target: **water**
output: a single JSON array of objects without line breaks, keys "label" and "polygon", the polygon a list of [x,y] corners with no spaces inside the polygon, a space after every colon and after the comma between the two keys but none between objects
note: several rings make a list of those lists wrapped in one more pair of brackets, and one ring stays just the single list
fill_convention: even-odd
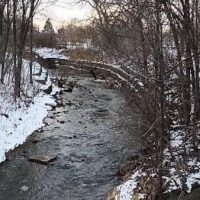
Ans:
[{"label": "water", "polygon": [[[84,76],[74,76],[69,78],[69,81],[75,82],[75,87],[72,93],[65,92],[62,96],[64,107],[57,108],[49,113],[50,116],[54,116],[56,118],[47,118],[46,121],[49,125],[43,128],[40,133],[35,133],[30,137],[26,143],[18,148],[10,154],[8,162],[4,162],[0,168],[0,200],[104,200],[111,189],[122,182],[116,175],[119,168],[124,163],[139,150],[139,146],[140,131],[136,128],[127,128],[130,123],[130,119],[134,121],[133,125],[138,123],[139,117],[130,110],[132,109],[126,109],[126,102],[124,98],[118,91],[107,88],[103,84],[94,82],[94,80],[85,74]],[[43,155],[57,155],[58,159],[48,166],[29,162],[26,157],[36,154]],[[41,141],[35,144],[30,141],[36,137]],[[21,190],[22,186],[27,186],[29,190],[25,191]]]}]

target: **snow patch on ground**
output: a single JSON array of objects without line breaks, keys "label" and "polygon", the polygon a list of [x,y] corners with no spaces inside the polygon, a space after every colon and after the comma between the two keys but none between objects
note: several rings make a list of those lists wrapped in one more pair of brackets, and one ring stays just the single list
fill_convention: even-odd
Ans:
[{"label": "snow patch on ground", "polygon": [[137,191],[137,195],[136,199],[141,200],[145,199],[147,196],[148,195],[141,193],[143,192],[139,192],[138,188],[140,188],[140,181],[141,177],[145,177],[146,175],[146,173],[142,172],[141,168],[140,170],[135,171],[129,179],[122,184],[120,186],[116,187],[117,195],[113,197],[115,198],[112,200],[132,200],[134,196],[135,191]]},{"label": "snow patch on ground", "polygon": [[40,128],[45,125],[44,124],[43,119],[47,116],[48,112],[48,109],[51,107],[44,105],[47,103],[54,103],[54,99],[49,95],[45,95],[41,93],[35,97],[33,102],[27,109],[26,105],[19,109],[13,110],[6,114],[10,117],[8,118],[4,117],[6,116],[0,116],[0,162],[4,161],[6,158],[4,154],[10,150],[12,150],[16,147],[24,142],[28,136],[34,132],[36,130]]},{"label": "snow patch on ground", "polygon": [[62,49],[58,50],[60,49],[50,48],[44,47],[42,48],[34,48],[33,51],[41,57],[45,59],[48,58],[52,58],[65,59],[69,59],[69,57],[67,57],[64,55],[63,54]]},{"label": "snow patch on ground", "polygon": [[[22,97],[15,102],[13,96],[13,84],[9,77],[5,77],[5,85],[0,85],[0,134],[0,162],[4,162],[6,158],[5,154],[19,145],[25,143],[26,138],[30,135],[36,130],[40,128],[45,125],[43,121],[47,115],[50,108],[51,107],[47,105],[55,104],[55,99],[51,96],[61,90],[57,86],[53,86],[51,95],[47,95],[42,92],[43,88],[48,87],[51,83],[46,69],[42,68],[38,63],[34,62],[33,65],[33,85],[29,84],[29,60],[23,60],[22,73],[22,91],[23,89]],[[37,80],[43,80],[44,84],[38,83]]]},{"label": "snow patch on ground", "polygon": [[[184,137],[185,136],[184,129],[182,131],[180,130],[172,132],[171,136],[170,145],[171,149],[167,148],[164,151],[164,156],[163,165],[164,169],[169,172],[163,177],[165,188],[165,194],[178,190],[183,190],[187,192],[187,193],[191,193],[193,186],[197,184],[200,185],[200,161],[198,157],[192,147],[192,143],[191,139],[186,141]],[[134,190],[139,187],[139,181],[141,176],[141,172],[139,170],[131,176],[129,180],[125,182],[121,185],[116,188],[119,193],[119,199],[116,195],[116,200],[132,200],[133,196],[135,195]],[[145,199],[146,195],[145,194],[137,195],[137,199]],[[153,174],[150,175],[153,177]]]},{"label": "snow patch on ground", "polygon": [[170,145],[171,143],[171,150],[170,152],[168,148],[165,149],[164,154],[164,162],[169,164],[169,177],[167,177],[167,184],[169,185],[165,192],[166,193],[171,192],[175,190],[181,189],[185,189],[187,193],[190,193],[192,189],[194,184],[199,184],[200,186],[200,172],[199,170],[200,166],[200,162],[197,155],[196,154],[192,147],[192,138],[186,140],[184,136],[185,135],[184,130],[180,131],[175,131],[172,133],[171,140]]},{"label": "snow patch on ground", "polygon": [[141,172],[140,171],[136,171],[131,177],[130,179],[123,184],[117,187],[117,190],[120,192],[119,195],[120,200],[131,200],[133,195],[133,191],[138,187],[138,179],[141,175]]}]

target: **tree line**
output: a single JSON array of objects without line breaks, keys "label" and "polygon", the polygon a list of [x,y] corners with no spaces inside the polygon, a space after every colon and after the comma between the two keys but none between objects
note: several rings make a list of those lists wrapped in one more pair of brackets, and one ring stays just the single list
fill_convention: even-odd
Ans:
[{"label": "tree line", "polygon": [[[0,3],[0,60],[1,74],[0,76],[1,84],[4,84],[6,76],[11,76],[10,80],[14,83],[14,93],[15,99],[20,97],[21,87],[21,80],[22,68],[24,52],[26,47],[30,47],[30,51],[32,55],[32,48],[33,20],[36,10],[40,3],[40,0],[2,0]],[[32,71],[32,62],[30,62],[30,72]],[[30,83],[32,83],[32,74],[30,73],[30,79]]]},{"label": "tree line", "polygon": [[170,144],[171,132],[175,126],[184,127],[186,140],[191,139],[194,151],[198,149],[198,124],[200,117],[199,59],[200,16],[199,14],[200,6],[198,0],[129,0],[125,1],[121,0],[83,0],[91,5],[96,12],[92,20],[94,28],[97,30],[96,39],[97,45],[111,57],[115,58],[125,71],[133,76],[133,84],[136,79],[141,81],[142,85],[138,85],[138,89],[128,93],[132,103],[139,111],[142,115],[143,122],[142,124],[145,131],[145,136],[151,147],[150,153],[155,155],[154,160],[154,164],[157,168],[160,194],[162,193],[163,179],[162,181],[163,169],[163,153],[166,146]]}]

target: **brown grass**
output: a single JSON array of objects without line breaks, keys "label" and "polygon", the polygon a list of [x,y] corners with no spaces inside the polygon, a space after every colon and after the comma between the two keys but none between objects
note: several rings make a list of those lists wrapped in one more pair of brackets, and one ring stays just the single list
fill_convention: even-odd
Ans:
[{"label": "brown grass", "polygon": [[83,60],[94,61],[98,61],[98,52],[94,50],[90,49],[78,48],[76,49],[71,49],[69,52],[70,59],[77,60]]}]

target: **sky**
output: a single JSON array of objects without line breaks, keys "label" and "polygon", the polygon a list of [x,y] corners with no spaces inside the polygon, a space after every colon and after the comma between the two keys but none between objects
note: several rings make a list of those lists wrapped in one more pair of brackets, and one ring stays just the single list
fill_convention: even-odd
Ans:
[{"label": "sky", "polygon": [[92,9],[86,4],[78,4],[77,5],[76,0],[51,0],[52,4],[51,5],[49,0],[42,0],[43,3],[40,6],[35,17],[35,24],[37,24],[38,25],[40,29],[42,29],[47,18],[50,18],[53,24],[55,29],[56,29],[67,23],[71,22],[75,18],[80,21],[88,19],[92,12]]}]

